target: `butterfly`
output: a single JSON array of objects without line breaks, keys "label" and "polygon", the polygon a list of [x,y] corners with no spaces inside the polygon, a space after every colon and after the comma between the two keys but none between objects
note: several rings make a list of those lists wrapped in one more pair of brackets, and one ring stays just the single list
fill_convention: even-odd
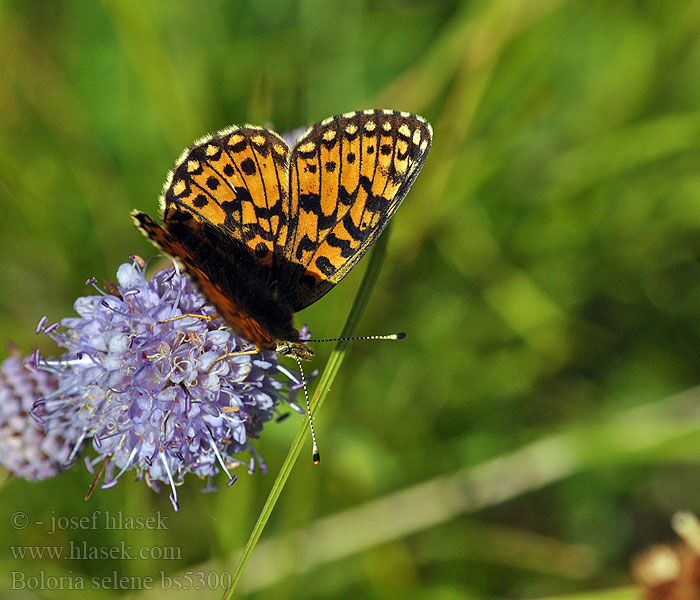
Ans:
[{"label": "butterfly", "polygon": [[312,304],[344,278],[382,232],[401,203],[426,160],[432,140],[432,128],[426,120],[414,114],[389,110],[365,110],[331,117],[309,128],[291,148],[278,133],[252,125],[234,126],[198,140],[182,154],[166,180],[161,198],[163,226],[138,209],[131,212],[135,224],[153,243],[176,260],[234,331],[261,349],[271,349],[309,360],[314,352],[301,338],[293,323],[293,314]]}]

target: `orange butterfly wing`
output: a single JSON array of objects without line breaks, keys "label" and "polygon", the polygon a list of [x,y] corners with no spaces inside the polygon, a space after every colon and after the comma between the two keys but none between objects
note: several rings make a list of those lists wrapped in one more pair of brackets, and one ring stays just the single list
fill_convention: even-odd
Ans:
[{"label": "orange butterfly wing", "polygon": [[304,267],[307,277],[296,286],[293,307],[296,312],[314,302],[326,293],[350,271],[381,233],[405,196],[424,163],[432,141],[432,129],[424,119],[415,115],[393,111],[369,110],[331,118],[310,129],[294,147],[291,154],[290,175],[291,204],[290,233],[285,251],[288,258]]}]

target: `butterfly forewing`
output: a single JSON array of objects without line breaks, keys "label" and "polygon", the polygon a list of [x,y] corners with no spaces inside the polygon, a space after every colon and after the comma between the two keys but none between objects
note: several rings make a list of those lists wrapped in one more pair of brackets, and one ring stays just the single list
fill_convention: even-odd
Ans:
[{"label": "butterfly forewing", "polygon": [[402,201],[424,162],[431,144],[432,132],[429,124],[420,117],[408,113],[374,110],[344,115],[327,120],[312,128],[291,150],[290,227],[294,234],[289,237],[286,252],[289,260],[297,262],[307,270],[295,288],[296,295],[292,299],[294,311],[298,311],[317,300],[344,277],[374,242]]},{"label": "butterfly forewing", "polygon": [[227,230],[233,238],[245,244],[262,263],[271,263],[274,253],[280,254],[287,243],[289,206],[288,183],[288,145],[273,132],[253,127],[240,127],[211,136],[195,144],[179,161],[166,185],[163,197],[164,222],[183,220],[178,212],[186,212],[196,217],[195,223],[207,222],[214,226]]}]

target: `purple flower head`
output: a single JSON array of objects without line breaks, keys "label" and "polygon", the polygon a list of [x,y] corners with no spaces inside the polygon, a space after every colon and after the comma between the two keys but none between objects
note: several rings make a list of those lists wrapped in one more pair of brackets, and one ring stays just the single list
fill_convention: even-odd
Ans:
[{"label": "purple flower head", "polygon": [[70,464],[72,452],[75,446],[75,439],[78,434],[69,419],[56,419],[55,427],[47,431],[30,414],[33,406],[40,397],[54,393],[59,386],[58,381],[54,374],[28,368],[21,359],[13,356],[4,361],[0,367],[0,464],[8,469],[12,474],[33,481],[53,477]]},{"label": "purple flower head", "polygon": [[[171,500],[177,510],[176,488],[188,471],[209,479],[223,469],[233,483],[229,469],[244,464],[252,473],[257,463],[264,472],[265,466],[255,452],[250,440],[258,437],[264,423],[272,419],[281,400],[289,403],[296,411],[302,412],[294,402],[300,377],[279,364],[274,352],[258,352],[251,344],[235,335],[220,318],[212,318],[215,311],[184,275],[174,269],[163,270],[147,281],[144,267],[137,260],[119,266],[116,286],[108,284],[106,293],[78,298],[74,305],[79,317],[63,319],[60,327],[40,322],[40,328],[69,352],[58,360],[39,360],[44,369],[60,372],[60,389],[37,404],[35,413],[50,430],[55,422],[65,421],[67,414],[80,433],[75,445],[90,437],[97,457],[88,461],[88,468],[107,459],[103,488],[112,487],[123,473],[131,469],[157,491],[159,481],[172,487]],[[245,450],[251,454],[247,462],[236,456]]]},{"label": "purple flower head", "polygon": [[282,134],[282,138],[283,138],[290,148],[293,148],[300,139],[309,131],[309,126],[305,127],[301,127],[286,133]]}]

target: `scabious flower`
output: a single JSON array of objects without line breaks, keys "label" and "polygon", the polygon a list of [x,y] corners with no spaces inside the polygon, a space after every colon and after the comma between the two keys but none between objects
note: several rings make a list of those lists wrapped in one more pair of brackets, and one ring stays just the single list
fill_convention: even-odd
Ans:
[{"label": "scabious flower", "polygon": [[[278,363],[274,352],[260,352],[230,330],[185,276],[175,269],[163,270],[147,281],[143,262],[137,259],[118,268],[116,286],[108,284],[105,292],[96,287],[98,294],[79,298],[74,306],[79,316],[45,327],[46,319],[38,327],[68,351],[58,360],[36,359],[36,366],[56,375],[60,385],[37,402],[33,413],[49,430],[68,419],[79,433],[73,441],[76,449],[89,438],[98,456],[87,460],[88,469],[106,461],[104,488],[113,487],[124,472],[132,470],[158,491],[157,481],[171,486],[171,502],[178,509],[176,488],[188,471],[209,479],[208,492],[212,477],[223,469],[232,485],[236,478],[228,469],[245,464],[250,472],[266,469],[251,443],[266,422],[272,419],[280,402],[286,402],[299,412],[303,412],[294,402],[301,378]],[[238,455],[246,450],[251,456],[245,463]]]},{"label": "scabious flower", "polygon": [[31,416],[31,409],[38,398],[54,393],[59,387],[58,379],[51,373],[31,369],[19,357],[11,356],[0,365],[0,464],[6,468],[14,475],[33,481],[45,479],[55,476],[70,463],[70,457],[75,445],[76,431],[69,420],[58,419],[51,430],[44,430]]},{"label": "scabious flower", "polygon": [[302,127],[285,133],[281,136],[291,149],[304,135],[309,129],[308,127]]}]

